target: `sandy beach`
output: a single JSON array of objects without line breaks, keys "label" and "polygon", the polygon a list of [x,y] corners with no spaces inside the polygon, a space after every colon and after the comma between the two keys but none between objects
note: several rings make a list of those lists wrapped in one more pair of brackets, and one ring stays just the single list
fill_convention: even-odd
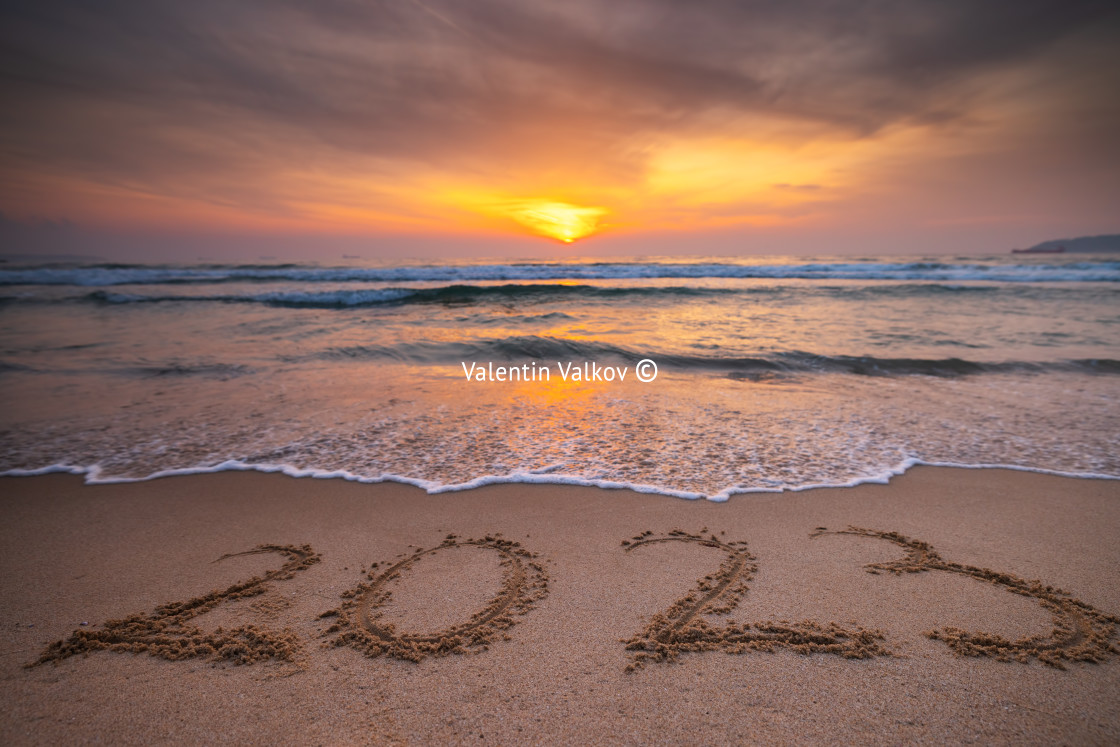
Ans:
[{"label": "sandy beach", "polygon": [[77,477],[58,475],[0,480],[2,679],[0,739],[4,744],[204,742],[333,744],[422,743],[1031,742],[1114,743],[1120,740],[1120,545],[1120,483],[1007,471],[919,467],[885,485],[738,496],[723,504],[569,486],[503,485],[433,496],[408,486],[229,472],[90,487]]}]

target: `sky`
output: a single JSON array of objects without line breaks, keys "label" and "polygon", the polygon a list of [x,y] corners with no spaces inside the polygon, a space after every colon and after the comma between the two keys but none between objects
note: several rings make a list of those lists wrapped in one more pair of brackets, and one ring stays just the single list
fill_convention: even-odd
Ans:
[{"label": "sky", "polygon": [[315,0],[103,0],[97,3],[39,0],[0,3],[0,253],[89,253],[116,259],[366,258],[508,256],[947,254],[1001,253],[1051,238],[1120,232],[1120,7],[1117,3],[1037,0],[836,1],[778,0]]}]

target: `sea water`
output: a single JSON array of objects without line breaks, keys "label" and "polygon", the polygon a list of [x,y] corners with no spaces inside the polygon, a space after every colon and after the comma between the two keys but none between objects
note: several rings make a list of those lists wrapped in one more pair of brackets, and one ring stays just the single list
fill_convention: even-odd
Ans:
[{"label": "sea water", "polygon": [[0,470],[10,475],[59,470],[84,473],[89,481],[130,480],[177,472],[250,469],[409,482],[434,492],[500,481],[592,484],[719,500],[735,493],[877,481],[917,463],[1002,466],[1120,478],[1120,262],[1105,255],[1016,257],[655,259],[613,261],[400,263],[361,262],[151,265],[147,264],[0,265]]}]

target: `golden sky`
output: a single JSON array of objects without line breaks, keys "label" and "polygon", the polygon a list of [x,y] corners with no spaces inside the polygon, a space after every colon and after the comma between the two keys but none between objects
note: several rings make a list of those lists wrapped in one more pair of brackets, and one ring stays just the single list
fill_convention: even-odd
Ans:
[{"label": "golden sky", "polygon": [[516,252],[705,253],[992,252],[1061,235],[1116,232],[1120,191],[1120,20],[1108,2],[821,2],[444,0],[191,2],[121,0],[96,4],[45,1],[4,5],[2,108],[0,116],[0,208],[7,251],[19,251],[12,237],[51,248],[49,238],[100,247],[160,237],[190,253],[286,238],[288,247],[360,247],[372,256],[408,250],[454,254],[500,246]]}]

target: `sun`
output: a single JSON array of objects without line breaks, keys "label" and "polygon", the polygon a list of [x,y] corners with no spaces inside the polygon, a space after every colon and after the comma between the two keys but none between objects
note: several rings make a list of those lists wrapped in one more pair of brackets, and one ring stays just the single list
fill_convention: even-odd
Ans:
[{"label": "sun", "polygon": [[580,206],[562,202],[542,200],[513,201],[506,206],[505,213],[510,218],[536,234],[570,243],[596,232],[600,227],[600,220],[608,211],[601,207]]},{"label": "sun", "polygon": [[510,203],[507,207],[507,215],[536,234],[556,239],[568,244],[596,232],[600,226],[600,220],[607,212],[606,208],[582,206],[562,202],[543,200],[527,200]]},{"label": "sun", "polygon": [[482,216],[491,229],[498,228],[509,230],[515,226],[534,235],[548,238],[569,244],[601,231],[606,226],[601,220],[611,212],[607,207],[595,205],[577,204],[549,197],[527,197],[470,189],[457,189],[446,192],[444,198],[447,203],[477,216]]}]

